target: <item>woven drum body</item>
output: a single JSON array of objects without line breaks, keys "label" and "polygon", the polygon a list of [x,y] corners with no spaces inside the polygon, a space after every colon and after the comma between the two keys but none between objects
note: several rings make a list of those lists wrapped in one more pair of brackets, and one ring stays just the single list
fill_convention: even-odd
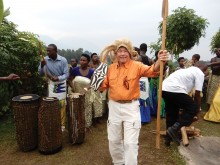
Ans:
[{"label": "woven drum body", "polygon": [[68,125],[69,139],[72,144],[80,144],[84,142],[85,134],[85,109],[84,105],[85,101],[85,95],[82,95],[78,93],[72,93],[67,96],[67,109],[68,121]]},{"label": "woven drum body", "polygon": [[16,137],[18,145],[21,151],[30,151],[36,148],[38,143],[38,120],[37,116],[40,104],[39,100],[40,96],[32,94],[27,94],[25,95],[20,95],[12,98],[12,105],[15,123],[16,131]]},{"label": "woven drum body", "polygon": [[62,137],[61,124],[61,120],[60,103],[58,99],[53,97],[47,97],[43,98],[41,103],[38,115],[38,131],[39,139],[38,144],[39,152],[43,154],[53,154],[59,152],[62,148]]}]

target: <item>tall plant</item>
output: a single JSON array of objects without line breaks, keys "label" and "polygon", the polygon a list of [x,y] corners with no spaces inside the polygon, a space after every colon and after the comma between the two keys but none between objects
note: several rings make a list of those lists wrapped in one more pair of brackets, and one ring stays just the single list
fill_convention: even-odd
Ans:
[{"label": "tall plant", "polygon": [[21,32],[16,29],[17,26],[15,24],[4,19],[1,26],[0,31],[0,59],[1,57],[0,64],[1,68],[0,72],[0,76],[4,76],[12,73],[16,73],[22,78],[18,81],[8,82],[10,81],[4,82],[4,81],[0,83],[0,116],[6,112],[10,109],[10,100],[14,95],[32,93],[43,95],[45,91],[44,81],[38,74],[38,68],[40,57],[39,41],[37,35],[27,32]]},{"label": "tall plant", "polygon": [[4,9],[3,0],[0,0],[0,26],[3,19],[3,17]]},{"label": "tall plant", "polygon": [[[198,45],[199,44],[199,40],[200,38],[205,36],[205,30],[207,27],[209,23],[208,23],[207,19],[203,18],[200,16],[196,15],[194,10],[192,9],[188,9],[185,7],[180,7],[175,10],[174,9],[173,14],[172,14],[167,17],[167,29],[166,44],[166,48],[173,54],[178,58],[179,54],[184,52],[185,51],[192,49],[194,45]],[[161,39],[160,37],[156,43],[151,44],[151,48],[155,47],[155,44],[159,44],[161,43]],[[161,36],[162,32],[162,22],[161,22],[158,28],[159,29],[159,33]]]},{"label": "tall plant", "polygon": [[214,53],[215,53],[216,48],[220,48],[220,27],[219,29],[213,37],[212,36],[210,47],[211,45],[211,52]]}]

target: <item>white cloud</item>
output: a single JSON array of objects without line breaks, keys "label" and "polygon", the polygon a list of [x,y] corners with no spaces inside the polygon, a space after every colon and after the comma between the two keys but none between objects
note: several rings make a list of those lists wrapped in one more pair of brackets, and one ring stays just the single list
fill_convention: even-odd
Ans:
[{"label": "white cloud", "polygon": [[[11,15],[7,18],[18,25],[18,29],[22,31],[29,31],[44,36],[49,36],[41,38],[51,38],[51,42],[57,42],[54,44],[58,44],[58,48],[65,48],[77,49],[81,46],[85,50],[100,52],[106,45],[111,43],[116,39],[124,37],[130,38],[135,46],[139,46],[142,42],[146,42],[148,45],[152,42],[156,41],[158,37],[158,30],[157,28],[160,21],[162,21],[161,14],[162,4],[162,0],[108,0],[64,0],[60,1],[52,0],[40,0],[36,1],[26,0],[4,0],[5,8],[11,6]],[[185,6],[194,9],[197,15],[207,18],[210,24],[206,31],[207,33],[206,38],[201,38],[199,46],[195,46],[192,50],[181,54],[189,59],[194,53],[199,53],[202,59],[208,60],[212,57],[209,50],[210,39],[217,31],[219,27],[219,22],[215,20],[219,12],[220,0],[214,0],[210,1],[204,0],[169,0],[169,14],[171,14],[174,9]]]}]

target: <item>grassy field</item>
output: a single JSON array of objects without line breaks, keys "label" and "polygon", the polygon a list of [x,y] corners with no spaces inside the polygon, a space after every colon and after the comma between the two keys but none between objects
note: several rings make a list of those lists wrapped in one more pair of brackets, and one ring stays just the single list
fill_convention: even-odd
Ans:
[{"label": "grassy field", "polygon": [[[61,164],[68,165],[111,165],[111,158],[109,154],[108,148],[108,144],[106,128],[106,119],[103,119],[101,123],[98,124],[94,127],[86,135],[85,142],[80,145],[70,145],[68,137],[68,133],[64,131],[63,138],[63,149],[59,152],[53,155],[43,155],[39,153],[37,149],[30,152],[21,152],[17,145],[15,134],[15,129],[13,119],[11,116],[5,118],[0,120],[0,164],[9,165],[21,165],[19,164],[26,165],[57,165]],[[152,165],[156,164],[165,165],[184,165],[185,163],[181,156],[178,152],[177,146],[173,144],[168,148],[164,146],[164,139],[165,138],[161,137],[160,149],[155,149],[155,139],[156,135],[152,133],[156,128],[156,119],[152,117],[152,120],[150,124],[143,125],[141,129],[139,149],[139,155],[138,159],[140,165]],[[215,123],[206,121],[202,119],[203,116],[207,110],[205,108],[201,115],[201,119],[198,121],[193,123],[193,126],[200,129],[203,136],[216,136],[220,137],[219,123]],[[165,130],[165,119],[161,119],[161,130]]]}]

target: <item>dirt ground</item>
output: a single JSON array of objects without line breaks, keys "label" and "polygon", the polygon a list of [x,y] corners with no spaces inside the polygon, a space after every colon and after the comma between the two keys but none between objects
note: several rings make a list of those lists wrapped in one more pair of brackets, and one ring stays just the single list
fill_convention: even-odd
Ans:
[{"label": "dirt ground", "polygon": [[[108,144],[106,128],[106,119],[103,119],[101,123],[98,123],[95,127],[91,128],[91,131],[86,134],[85,142],[80,145],[71,145],[68,138],[68,134],[66,131],[63,135],[63,149],[59,152],[53,155],[43,155],[39,153],[37,149],[33,151],[29,152],[21,152],[18,147],[15,136],[15,130],[13,120],[10,118],[0,122],[0,164],[5,165],[21,165],[19,164],[26,165],[58,165],[62,164],[67,165],[111,165],[111,158],[108,149]],[[185,163],[178,152],[177,146],[173,144],[168,148],[164,146],[164,139],[165,138],[161,137],[160,149],[156,149],[155,145],[156,141],[156,135],[152,131],[156,129],[156,119],[153,117],[151,123],[142,126],[140,135],[139,146],[139,155],[138,157],[139,165],[153,165],[157,164],[164,165],[184,165]],[[209,135],[220,136],[215,130],[219,127],[219,123],[212,123],[201,120],[194,125],[204,128],[205,134]],[[161,119],[161,130],[164,130],[165,119]]]},{"label": "dirt ground", "polygon": [[219,165],[220,157],[220,137],[204,136],[200,137],[197,137],[190,141],[190,145],[187,147],[185,147],[182,145],[178,147],[179,152],[183,155],[188,165]]}]

